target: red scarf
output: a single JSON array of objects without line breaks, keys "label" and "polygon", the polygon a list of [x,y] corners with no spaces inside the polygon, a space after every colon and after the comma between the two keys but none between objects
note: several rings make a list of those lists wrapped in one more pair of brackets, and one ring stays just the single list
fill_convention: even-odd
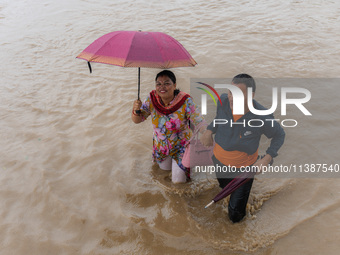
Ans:
[{"label": "red scarf", "polygon": [[168,106],[164,106],[160,97],[157,93],[156,90],[153,90],[150,94],[150,98],[152,102],[153,105],[158,112],[164,115],[168,115],[178,110],[184,103],[189,96],[190,98],[190,95],[184,92],[180,92],[177,94],[172,102],[172,104]]}]

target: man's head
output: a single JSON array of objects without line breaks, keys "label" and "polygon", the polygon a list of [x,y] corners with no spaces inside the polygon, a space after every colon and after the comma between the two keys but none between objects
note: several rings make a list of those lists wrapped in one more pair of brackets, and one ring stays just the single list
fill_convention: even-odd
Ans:
[{"label": "man's head", "polygon": [[234,77],[232,81],[233,84],[245,84],[247,88],[250,87],[252,88],[252,92],[255,93],[256,89],[256,86],[255,81],[252,76],[242,73],[244,74],[239,74]]},{"label": "man's head", "polygon": [[[252,89],[252,96],[253,98],[255,93],[256,87],[255,80],[250,75],[246,74],[242,73],[244,74],[239,74],[235,76],[232,80],[232,85],[234,85],[241,89],[243,93],[244,97],[244,104],[246,112],[248,109],[249,111],[247,104],[248,97],[247,95],[247,91],[248,87],[251,87]],[[231,92],[229,90],[228,95],[231,109],[233,109],[233,97]]]}]

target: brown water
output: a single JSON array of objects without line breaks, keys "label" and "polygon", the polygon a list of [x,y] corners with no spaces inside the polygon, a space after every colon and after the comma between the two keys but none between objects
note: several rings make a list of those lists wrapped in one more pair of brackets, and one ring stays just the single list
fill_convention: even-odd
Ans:
[{"label": "brown water", "polygon": [[[219,190],[215,181],[198,180],[182,185],[171,184],[167,173],[162,172],[151,163],[152,130],[150,121],[135,126],[130,119],[131,105],[136,96],[137,70],[98,64],[93,65],[94,72],[89,74],[86,62],[75,58],[86,46],[103,34],[117,30],[161,31],[173,36],[183,44],[199,64],[194,68],[179,68],[175,70],[180,89],[189,92],[190,78],[222,78],[245,72],[257,77],[273,78],[286,77],[312,78],[319,77],[339,77],[340,65],[340,2],[334,0],[296,1],[248,1],[156,1],[152,0],[118,1],[76,1],[0,0],[1,55],[0,118],[0,200],[0,254],[273,254],[338,254],[340,235],[340,179],[295,179],[258,177],[253,186],[245,221],[233,225],[227,219],[225,201],[204,210],[204,206]],[[312,100],[307,106],[314,116],[303,118],[297,128],[287,130],[287,139],[275,164],[306,163],[339,163],[339,87],[334,85],[322,90],[316,85],[311,85]],[[160,70],[142,69],[142,99],[152,89],[154,76]],[[302,114],[296,111],[290,117],[300,118]],[[259,101],[266,101],[266,96],[259,93]]]}]

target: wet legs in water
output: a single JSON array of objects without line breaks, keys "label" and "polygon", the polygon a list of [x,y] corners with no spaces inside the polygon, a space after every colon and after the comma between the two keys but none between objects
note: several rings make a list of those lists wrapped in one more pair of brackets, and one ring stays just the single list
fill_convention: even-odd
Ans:
[{"label": "wet legs in water", "polygon": [[[241,186],[232,193],[231,193],[228,207],[228,211],[229,219],[234,223],[238,222],[242,220],[246,214],[246,207],[247,203],[250,193],[253,182],[253,179],[250,179],[250,180]],[[216,176],[218,180],[219,184],[222,189],[231,181],[234,179],[232,178],[228,178],[228,173],[227,173],[221,172],[223,173],[216,173]],[[223,164],[218,161],[214,156],[213,159],[214,164],[219,164],[222,168]]]}]

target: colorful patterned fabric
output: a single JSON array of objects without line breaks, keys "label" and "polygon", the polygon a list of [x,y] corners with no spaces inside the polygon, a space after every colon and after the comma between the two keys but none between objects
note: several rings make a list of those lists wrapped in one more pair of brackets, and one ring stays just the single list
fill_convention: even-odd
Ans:
[{"label": "colorful patterned fabric", "polygon": [[[198,108],[189,95],[183,92],[179,93],[170,104],[168,107],[158,104],[160,99],[155,90],[153,90],[143,103],[141,109],[143,118],[143,122],[151,114],[153,129],[154,127],[153,142],[153,158],[155,162],[159,163],[163,161],[167,156],[171,156],[184,171],[189,171],[182,164],[182,159],[185,149],[185,147],[193,133],[189,127],[189,120],[195,127],[204,120],[200,113]],[[169,114],[163,114],[164,111],[172,112]],[[179,102],[182,104],[178,107]],[[155,104],[158,106],[156,110]]]}]

